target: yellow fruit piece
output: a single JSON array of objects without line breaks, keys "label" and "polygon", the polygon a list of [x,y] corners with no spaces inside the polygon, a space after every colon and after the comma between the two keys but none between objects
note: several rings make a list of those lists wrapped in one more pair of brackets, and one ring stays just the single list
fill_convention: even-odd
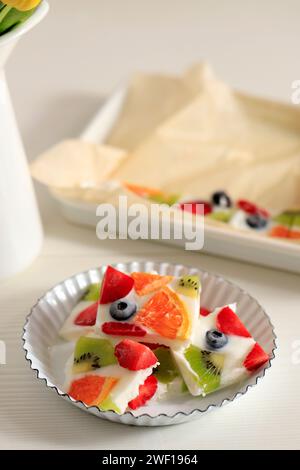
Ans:
[{"label": "yellow fruit piece", "polygon": [[20,11],[27,11],[32,9],[36,7],[42,1],[40,0],[2,0],[2,4],[3,3],[14,8],[15,8]]}]

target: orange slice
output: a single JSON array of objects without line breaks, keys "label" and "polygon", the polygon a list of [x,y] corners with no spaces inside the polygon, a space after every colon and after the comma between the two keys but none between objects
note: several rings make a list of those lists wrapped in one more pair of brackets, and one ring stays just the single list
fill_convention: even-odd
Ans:
[{"label": "orange slice", "polygon": [[141,296],[154,292],[158,290],[162,287],[167,284],[172,280],[173,276],[161,276],[156,274],[152,274],[144,272],[134,272],[130,275],[134,280],[134,288],[137,294]]},{"label": "orange slice", "polygon": [[184,304],[174,291],[165,286],[146,302],[136,316],[135,321],[151,329],[162,336],[171,339],[178,339],[182,340],[187,339],[191,328],[191,324],[189,315]]},{"label": "orange slice", "polygon": [[78,379],[74,380],[70,386],[69,395],[76,400],[79,400],[90,406],[96,406],[100,404],[108,395],[118,380],[114,378],[110,377],[103,377],[95,375],[89,375]]},{"label": "orange slice", "polygon": [[129,190],[141,197],[149,197],[159,195],[161,194],[161,191],[158,189],[146,187],[128,183],[124,183],[124,186]]}]

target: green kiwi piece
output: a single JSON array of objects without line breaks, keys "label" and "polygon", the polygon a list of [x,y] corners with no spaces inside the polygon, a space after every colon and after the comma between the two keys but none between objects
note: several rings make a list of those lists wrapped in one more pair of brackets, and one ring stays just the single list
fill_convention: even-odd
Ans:
[{"label": "green kiwi piece", "polygon": [[166,195],[164,194],[156,194],[158,195],[153,195],[149,197],[150,200],[154,202],[156,202],[160,204],[166,204],[170,206],[174,205],[179,200],[180,196],[177,194]]},{"label": "green kiwi piece", "polygon": [[82,299],[84,301],[96,301],[99,299],[101,283],[96,283],[95,284],[91,284],[88,288],[87,292],[85,294]]},{"label": "green kiwi piece", "polygon": [[158,380],[158,381],[162,383],[167,384],[171,382],[178,376],[179,376],[179,372],[174,360],[169,349],[164,347],[159,347],[154,350],[154,352],[159,362],[159,366],[155,369],[154,374]]},{"label": "green kiwi piece", "polygon": [[294,223],[295,218],[299,215],[298,212],[290,210],[291,211],[285,211],[273,217],[273,221],[274,221],[284,226],[291,227]]},{"label": "green kiwi piece", "polygon": [[186,350],[184,354],[186,359],[189,363],[191,367],[198,377],[198,384],[203,390],[205,394],[212,392],[219,388],[221,379],[221,374],[222,368],[221,368],[223,361],[223,356],[220,354],[213,353],[209,351],[205,351],[191,344]]},{"label": "green kiwi piece", "polygon": [[230,210],[226,211],[218,211],[212,212],[206,216],[214,220],[219,221],[224,223],[228,223],[232,217],[234,213],[234,211],[232,210]]},{"label": "green kiwi piece", "polygon": [[176,292],[184,295],[190,297],[195,298],[197,297],[199,293],[200,283],[199,277],[196,275],[185,275],[180,278],[179,279],[176,288],[175,287]]},{"label": "green kiwi piece", "polygon": [[111,399],[111,398],[108,397],[101,403],[100,408],[103,411],[107,411],[112,410],[119,414],[121,414],[121,412],[120,410]]},{"label": "green kiwi piece", "polygon": [[114,354],[114,348],[112,344],[109,340],[105,339],[96,338],[88,337],[80,337],[76,344],[74,353],[73,374],[84,373],[102,367],[117,363],[117,360]]}]

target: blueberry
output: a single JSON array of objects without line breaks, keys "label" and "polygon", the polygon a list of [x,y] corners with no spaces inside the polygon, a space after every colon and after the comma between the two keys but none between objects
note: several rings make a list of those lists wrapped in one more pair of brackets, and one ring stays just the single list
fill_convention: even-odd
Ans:
[{"label": "blueberry", "polygon": [[257,229],[265,228],[267,224],[267,219],[257,214],[252,214],[254,215],[250,215],[246,218],[246,222],[248,226],[252,228]]},{"label": "blueberry", "polygon": [[122,321],[129,319],[132,315],[134,315],[137,309],[137,308],[136,304],[127,300],[119,299],[111,304],[110,309],[110,314],[115,320]]},{"label": "blueberry", "polygon": [[232,206],[232,203],[230,197],[223,191],[216,191],[218,192],[214,192],[212,196],[211,201],[214,206],[218,206],[221,208],[228,208]]},{"label": "blueberry", "polygon": [[219,349],[223,347],[227,344],[228,340],[227,336],[223,333],[215,329],[213,329],[206,332],[206,341],[209,348],[214,349]]}]

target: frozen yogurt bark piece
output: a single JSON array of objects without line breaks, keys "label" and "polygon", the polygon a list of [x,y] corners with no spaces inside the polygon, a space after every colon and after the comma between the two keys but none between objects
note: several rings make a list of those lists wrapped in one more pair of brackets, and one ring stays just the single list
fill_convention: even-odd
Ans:
[{"label": "frozen yogurt bark piece", "polygon": [[89,406],[95,406],[104,411],[112,410],[119,414],[123,414],[127,408],[135,409],[145,404],[155,395],[157,388],[157,379],[151,374],[158,363],[157,358],[148,347],[131,340],[124,340],[116,344],[106,339],[93,336],[81,337],[76,344],[74,353],[68,362],[65,389],[72,398],[83,402]]},{"label": "frozen yogurt bark piece", "polygon": [[190,342],[194,328],[198,320],[200,303],[200,282],[198,276],[190,275],[175,277],[167,275],[163,276],[151,273],[137,272],[130,274],[123,273],[110,266],[107,269],[103,280],[99,303],[96,327],[96,333],[108,337],[114,337],[120,339],[124,337],[131,337],[139,341],[164,345],[177,349],[186,346]]},{"label": "frozen yogurt bark piece", "polygon": [[192,343],[183,351],[173,351],[173,355],[177,365],[191,394],[195,396],[207,394],[239,381],[246,377],[270,359],[261,347],[252,337],[235,312],[236,308],[235,303],[216,309],[210,313],[206,312],[206,316],[200,316],[196,331]]},{"label": "frozen yogurt bark piece", "polygon": [[94,331],[96,320],[100,288],[100,284],[92,284],[79,302],[73,309],[63,325],[59,333],[62,338],[68,341],[74,341],[81,336],[86,335]]}]

